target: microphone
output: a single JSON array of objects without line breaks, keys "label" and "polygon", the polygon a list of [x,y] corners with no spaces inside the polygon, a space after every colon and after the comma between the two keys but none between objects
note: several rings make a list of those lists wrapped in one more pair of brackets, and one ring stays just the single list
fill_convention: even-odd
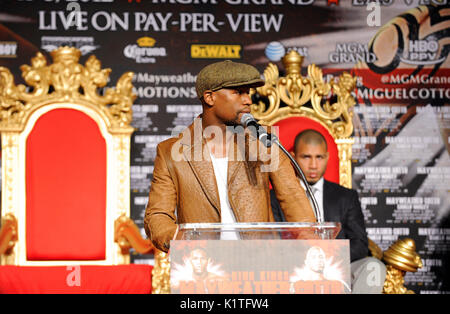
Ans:
[{"label": "microphone", "polygon": [[240,123],[241,121],[241,125],[250,129],[252,134],[257,138],[267,147],[273,146],[272,145],[274,141],[273,136],[266,131],[256,120],[250,113],[245,113],[242,117]]}]

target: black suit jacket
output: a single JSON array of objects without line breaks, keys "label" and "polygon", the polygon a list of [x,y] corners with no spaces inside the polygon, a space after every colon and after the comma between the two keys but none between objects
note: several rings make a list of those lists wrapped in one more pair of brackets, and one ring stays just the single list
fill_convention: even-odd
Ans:
[{"label": "black suit jacket", "polygon": [[[336,239],[350,239],[350,256],[351,262],[369,256],[367,232],[366,232],[364,218],[358,196],[357,192],[334,183],[324,180],[323,197],[324,220],[327,222],[340,222],[342,227]],[[285,221],[284,215],[276,198],[273,190],[271,190],[271,204],[275,220],[280,222]]]}]

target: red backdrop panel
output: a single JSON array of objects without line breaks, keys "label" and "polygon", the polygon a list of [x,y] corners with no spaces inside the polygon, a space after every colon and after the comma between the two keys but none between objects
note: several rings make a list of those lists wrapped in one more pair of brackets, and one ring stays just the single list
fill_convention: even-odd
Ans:
[{"label": "red backdrop panel", "polygon": [[325,127],[324,127],[319,123],[311,119],[303,117],[292,117],[281,120],[274,125],[279,127],[279,140],[288,151],[293,151],[294,141],[297,134],[306,129],[313,129],[321,133],[325,137],[328,147],[329,155],[330,155],[326,171],[324,177],[325,179],[339,184],[339,158],[337,146],[333,138]]},{"label": "red backdrop panel", "polygon": [[71,109],[55,109],[40,117],[28,137],[26,145],[26,239],[28,260],[97,260],[105,259],[106,201],[106,143],[95,121],[82,112]]}]

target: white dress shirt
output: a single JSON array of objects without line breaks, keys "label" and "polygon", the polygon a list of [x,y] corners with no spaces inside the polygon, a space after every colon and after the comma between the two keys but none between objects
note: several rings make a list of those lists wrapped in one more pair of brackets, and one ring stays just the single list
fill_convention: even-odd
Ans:
[{"label": "white dress shirt", "polygon": [[[311,189],[317,202],[321,216],[324,217],[323,202],[323,194],[324,178],[322,177],[313,185],[311,185]],[[307,196],[313,209],[314,209],[314,207],[313,203],[308,194],[307,195]],[[304,184],[302,180],[300,180],[300,182],[306,193],[306,189]]]}]

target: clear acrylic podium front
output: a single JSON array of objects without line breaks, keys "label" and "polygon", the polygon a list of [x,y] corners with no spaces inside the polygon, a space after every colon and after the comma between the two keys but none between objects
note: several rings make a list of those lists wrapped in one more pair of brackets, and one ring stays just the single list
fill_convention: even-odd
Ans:
[{"label": "clear acrylic podium front", "polygon": [[[170,272],[167,279],[170,284],[170,293],[183,294],[283,294],[349,293],[350,289],[350,265],[349,240],[336,240],[341,227],[340,223],[329,222],[323,223],[264,223],[233,223],[229,224],[211,223],[198,223],[180,224],[175,241],[171,241],[170,258]],[[221,241],[223,240],[239,240],[237,241]]]},{"label": "clear acrylic podium front", "polygon": [[266,223],[231,223],[227,224],[215,223],[194,223],[180,224],[176,240],[215,240],[220,239],[227,240],[236,239],[234,240],[267,239],[326,239],[328,240],[335,239],[341,228],[341,224],[336,222],[314,223],[280,222]]}]

